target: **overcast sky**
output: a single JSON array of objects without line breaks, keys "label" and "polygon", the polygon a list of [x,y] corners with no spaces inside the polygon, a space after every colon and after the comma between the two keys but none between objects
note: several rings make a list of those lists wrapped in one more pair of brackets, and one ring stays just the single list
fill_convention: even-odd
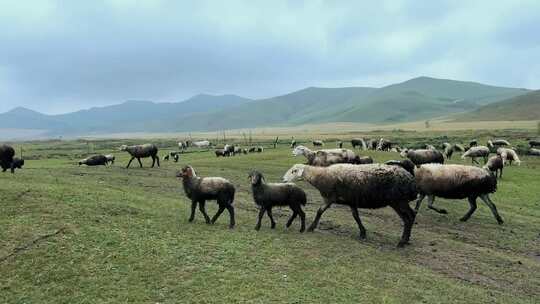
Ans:
[{"label": "overcast sky", "polygon": [[311,86],[382,86],[422,75],[479,82],[504,86],[538,88],[540,80],[540,0],[524,1],[371,1],[375,4],[363,4],[358,1],[160,1],[156,0],[140,1],[119,0],[101,1],[40,1],[0,0],[0,113],[20,105],[47,113],[61,113],[88,107],[119,103],[126,100],[179,101],[198,93],[233,94],[254,98],[268,97]]}]

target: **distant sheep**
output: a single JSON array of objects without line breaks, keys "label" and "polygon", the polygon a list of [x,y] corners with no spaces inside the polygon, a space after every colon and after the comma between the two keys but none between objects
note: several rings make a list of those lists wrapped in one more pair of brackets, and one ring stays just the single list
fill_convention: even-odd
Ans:
[{"label": "distant sheep", "polygon": [[313,146],[324,146],[324,142],[321,140],[313,140],[313,143],[312,141]]},{"label": "distant sheep", "polygon": [[307,164],[315,166],[327,166],[338,163],[355,163],[357,155],[352,151],[348,149],[327,149],[314,151],[302,145],[296,147],[293,151],[293,155],[296,156],[303,155],[308,160]]},{"label": "distant sheep", "polygon": [[98,154],[100,155],[96,155],[80,160],[78,163],[79,166],[83,165],[92,166],[98,166],[102,165],[105,166],[108,164],[108,160],[105,155],[104,155]]},{"label": "distant sheep", "polygon": [[362,150],[367,150],[367,146],[365,141],[361,138],[355,138],[351,140],[351,144],[353,148],[354,149],[361,146]]},{"label": "distant sheep", "polygon": [[[185,166],[176,176],[183,179],[182,180],[184,191],[187,197],[192,201],[189,222],[193,222],[197,205],[199,205],[199,209],[203,215],[207,224],[214,224],[225,209],[229,212],[230,217],[229,228],[234,228],[235,222],[233,203],[235,194],[235,186],[229,181],[220,177],[198,177],[191,166]],[[218,205],[218,210],[211,220],[205,210],[205,204],[206,200],[216,200]]]},{"label": "distant sheep", "polygon": [[158,154],[157,156],[158,150],[157,146],[153,144],[146,144],[142,145],[134,145],[132,146],[122,145],[119,150],[128,152],[132,156],[126,167],[128,169],[131,163],[136,158],[139,163],[141,168],[143,167],[140,159],[150,157],[152,158],[152,169],[157,161],[158,168],[160,165]]},{"label": "distant sheep", "polygon": [[478,140],[474,139],[470,141],[469,144],[469,148],[473,147],[478,145]]},{"label": "distant sheep", "polygon": [[404,169],[412,175],[414,175],[415,164],[410,160],[408,159],[405,159],[401,160],[390,160],[385,162],[386,165],[393,165],[402,167]]},{"label": "distant sheep", "polygon": [[14,174],[15,168],[13,165],[13,158],[15,154],[15,150],[11,146],[5,145],[0,145],[0,167],[1,167],[3,172],[4,172],[8,169],[10,169],[12,174],[13,172]]},{"label": "distant sheep", "polygon": [[343,141],[337,141],[337,147],[341,149],[342,147],[343,149]]},{"label": "distant sheep", "polygon": [[290,227],[295,218],[299,215],[300,216],[301,224],[300,232],[305,231],[305,214],[302,208],[303,204],[305,207],[307,201],[305,192],[299,187],[292,183],[266,183],[263,174],[257,171],[253,171],[248,175],[251,182],[252,193],[254,201],[260,208],[258,220],[254,230],[259,230],[261,226],[261,221],[266,211],[271,222],[271,229],[274,229],[276,225],[272,215],[272,208],[275,206],[289,206],[293,213],[287,222],[286,227]]},{"label": "distant sheep", "polygon": [[499,155],[494,155],[489,158],[487,162],[484,166],[483,168],[488,170],[494,173],[496,178],[498,174],[502,179],[504,164],[503,158]]},{"label": "distant sheep", "polygon": [[444,164],[444,159],[443,154],[439,151],[436,150],[426,149],[411,150],[405,149],[400,154],[401,156],[407,158],[413,162],[417,166],[424,164],[431,163],[435,163]]},{"label": "distant sheep", "polygon": [[228,156],[226,151],[224,150],[226,149],[216,149],[215,152],[216,157],[223,157]]},{"label": "distant sheep", "polygon": [[536,147],[540,147],[540,139],[536,139],[538,140],[531,140],[528,142],[530,147],[532,148]]},{"label": "distant sheep", "polygon": [[461,158],[464,159],[467,157],[471,157],[471,162],[474,163],[479,164],[476,160],[476,158],[481,157],[484,159],[484,164],[487,163],[487,160],[490,153],[490,149],[488,147],[484,146],[473,146],[468,150],[464,153],[462,154]]},{"label": "distant sheep", "polygon": [[257,153],[262,153],[264,151],[264,147],[260,146],[256,146],[258,147],[250,147],[248,151],[250,153],[256,152]]},{"label": "distant sheep", "polygon": [[505,148],[498,148],[497,150],[497,154],[501,156],[504,164],[506,165],[507,164],[512,165],[512,161],[513,163],[515,161],[518,165],[518,167],[521,163],[521,162],[517,154],[513,149]]},{"label": "distant sheep", "polygon": [[198,148],[208,148],[212,145],[211,144],[208,140],[204,140],[202,141],[198,141],[192,142],[193,146],[197,147]]},{"label": "distant sheep", "polygon": [[503,220],[498,213],[495,205],[490,199],[489,194],[495,192],[497,188],[497,179],[492,173],[485,169],[473,166],[454,165],[426,164],[415,169],[415,175],[416,185],[420,196],[416,204],[415,211],[418,212],[423,199],[428,195],[428,208],[440,213],[447,214],[446,210],[437,208],[433,206],[435,197],[440,197],[450,199],[459,199],[468,198],[470,206],[469,211],[459,220],[467,221],[477,208],[476,200],[479,196],[491,210],[495,218],[499,224],[503,224]]},{"label": "distant sheep", "polygon": [[327,167],[317,167],[306,165],[296,164],[287,171],[283,178],[283,182],[291,182],[295,180],[305,180],[318,189],[325,203],[317,212],[316,216],[308,231],[312,231],[316,228],[323,213],[334,203],[349,206],[360,231],[359,238],[363,240],[366,236],[366,230],[361,221],[358,212],[358,208],[375,209],[387,206],[392,207],[402,220],[404,224],[403,233],[397,247],[402,247],[408,243],[415,218],[415,213],[409,206],[409,202],[416,198],[417,192],[413,176],[403,169],[396,166],[391,166],[380,164],[372,164],[359,166],[350,164],[338,164]]},{"label": "distant sheep", "polygon": [[378,143],[376,149],[376,150],[385,151],[390,151],[392,147],[392,143],[390,141],[383,138],[381,138]]},{"label": "distant sheep", "polygon": [[291,140],[291,145],[290,146],[291,148],[295,148],[297,145],[297,141],[294,139]]},{"label": "distant sheep", "polygon": [[530,148],[528,152],[529,155],[534,156],[540,156],[540,149]]}]

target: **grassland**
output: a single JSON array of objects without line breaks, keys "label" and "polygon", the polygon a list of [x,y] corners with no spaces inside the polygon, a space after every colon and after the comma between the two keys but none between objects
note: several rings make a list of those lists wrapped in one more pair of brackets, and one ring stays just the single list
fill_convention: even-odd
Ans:
[{"label": "grassland", "polygon": [[[299,234],[297,222],[288,230],[283,227],[290,210],[283,208],[275,211],[278,227],[271,231],[267,217],[260,232],[253,231],[257,210],[251,200],[247,174],[254,167],[264,172],[269,181],[277,181],[292,164],[303,161],[292,157],[286,143],[264,153],[216,159],[211,152],[195,152],[182,155],[179,163],[163,162],[160,168],[150,169],[148,160],[144,161],[145,168],[124,169],[128,156],[115,151],[119,144],[141,142],[137,140],[97,140],[90,143],[83,141],[58,141],[15,143],[17,150],[23,148],[27,166],[14,174],[0,173],[0,303],[472,303],[539,303],[540,296],[540,159],[523,157],[521,167],[507,167],[497,193],[492,197],[505,221],[504,226],[497,225],[488,208],[482,204],[467,224],[458,220],[468,209],[467,201],[437,200],[436,204],[449,210],[449,215],[439,215],[422,207],[413,230],[411,246],[401,250],[395,249],[401,230],[401,222],[391,209],[360,211],[368,233],[367,241],[357,241],[357,229],[348,209],[335,206],[325,213],[319,230],[314,233]],[[198,213],[194,223],[187,223],[189,205],[174,174],[183,164],[192,164],[201,176],[224,176],[237,186],[237,227],[233,230],[227,229],[227,216],[222,216],[216,225],[206,225]],[[532,132],[511,130],[495,132],[462,131],[458,133],[374,132],[369,136],[384,136],[413,146],[421,143],[498,136],[522,143]],[[115,152],[118,162],[110,167],[76,167],[77,158],[96,152]],[[308,191],[307,219],[309,224],[321,201],[320,195],[308,184],[301,182],[301,186]],[[398,158],[394,152],[365,152],[379,161]],[[174,140],[154,139],[164,150],[173,149]],[[257,139],[269,148],[270,133]],[[215,204],[209,203],[209,215],[216,211]],[[360,135],[345,132],[343,138]]]}]

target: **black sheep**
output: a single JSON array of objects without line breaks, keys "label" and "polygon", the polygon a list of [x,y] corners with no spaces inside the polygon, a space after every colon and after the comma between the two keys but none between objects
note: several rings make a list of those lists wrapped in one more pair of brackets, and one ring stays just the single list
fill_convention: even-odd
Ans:
[{"label": "black sheep", "polygon": [[290,227],[290,226],[298,214],[300,216],[301,224],[300,232],[305,231],[305,214],[301,206],[306,204],[306,194],[301,188],[292,183],[266,183],[263,174],[257,171],[253,171],[249,174],[254,202],[260,207],[258,218],[258,220],[254,230],[259,230],[261,226],[261,221],[266,211],[271,222],[271,228],[274,229],[276,224],[272,215],[272,207],[277,206],[289,206],[293,213],[287,222],[286,227]]},{"label": "black sheep", "polygon": [[89,157],[80,161],[79,161],[78,165],[80,166],[84,164],[84,165],[91,166],[98,166],[102,165],[104,166],[108,164],[108,160],[106,156],[102,155],[96,155]]},{"label": "black sheep", "polygon": [[1,145],[0,148],[0,166],[1,168],[4,173],[7,169],[11,169],[11,173],[14,173],[15,167],[13,167],[13,158],[15,154],[15,150],[10,146],[6,145]]}]

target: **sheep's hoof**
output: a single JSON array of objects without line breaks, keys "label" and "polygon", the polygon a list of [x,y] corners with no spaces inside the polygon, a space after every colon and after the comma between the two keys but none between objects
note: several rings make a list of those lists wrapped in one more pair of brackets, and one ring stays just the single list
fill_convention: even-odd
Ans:
[{"label": "sheep's hoof", "polygon": [[305,230],[305,228],[302,228],[298,231],[301,233],[303,233]]},{"label": "sheep's hoof", "polygon": [[236,225],[233,224],[229,225],[229,229],[233,229],[235,226]]},{"label": "sheep's hoof", "polygon": [[275,229],[276,228],[276,224],[275,223],[271,225],[271,229]]},{"label": "sheep's hoof", "polygon": [[502,218],[498,218],[497,221],[499,225],[500,225],[504,224],[504,220],[503,222]]},{"label": "sheep's hoof", "polygon": [[461,218],[460,219],[461,222],[465,222],[470,218],[466,217],[463,217]]},{"label": "sheep's hoof", "polygon": [[358,238],[360,240],[365,240],[366,238],[366,234],[360,234]]},{"label": "sheep's hoof", "polygon": [[402,241],[404,240],[400,241],[397,245],[398,248],[402,248],[406,246],[404,245],[408,245],[410,243],[407,241]]},{"label": "sheep's hoof", "polygon": [[255,226],[254,230],[255,229],[257,231],[261,230],[260,229],[260,226]]},{"label": "sheep's hoof", "polygon": [[190,221],[190,223],[194,221],[194,219],[193,218],[189,218],[188,221],[189,223]]}]

